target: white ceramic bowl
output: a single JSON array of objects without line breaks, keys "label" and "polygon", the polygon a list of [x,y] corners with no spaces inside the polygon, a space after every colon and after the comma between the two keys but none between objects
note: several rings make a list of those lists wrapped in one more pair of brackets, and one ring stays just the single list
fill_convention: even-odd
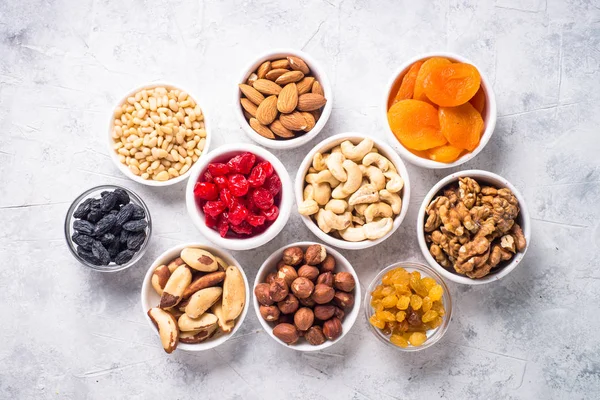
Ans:
[{"label": "white ceramic bowl", "polygon": [[[412,164],[420,167],[432,169],[439,169],[455,167],[464,163],[475,157],[486,145],[494,132],[497,116],[496,100],[492,85],[481,68],[469,60],[455,53],[443,52],[437,52],[419,55],[408,60],[394,73],[387,87],[382,100],[382,116],[384,121],[388,141],[397,152],[405,159]],[[388,102],[392,89],[397,82],[402,79],[412,64],[418,61],[428,59],[434,57],[444,57],[456,62],[468,63],[477,67],[481,77],[481,86],[485,92],[486,103],[483,117],[484,123],[484,132],[476,149],[462,156],[452,163],[444,163],[423,158],[416,155],[403,146],[390,129],[387,116],[388,106]]]},{"label": "white ceramic bowl", "polygon": [[[330,116],[332,109],[333,99],[333,95],[331,86],[324,69],[321,64],[309,55],[301,51],[290,48],[272,50],[261,55],[248,65],[244,69],[235,87],[234,109],[240,125],[247,135],[253,140],[266,147],[277,149],[289,149],[298,147],[308,142],[316,136],[322,130]],[[240,101],[240,97],[241,93],[237,85],[241,83],[245,83],[250,75],[265,61],[280,59],[290,55],[297,56],[305,61],[311,71],[311,75],[315,77],[322,86],[327,103],[324,107],[320,117],[313,129],[303,135],[293,139],[285,140],[274,140],[266,138],[260,135],[253,130],[244,116]]]},{"label": "white ceramic bowl", "polygon": [[[346,310],[344,318],[342,322],[342,335],[335,340],[328,340],[320,345],[314,346],[307,342],[301,338],[296,344],[289,345],[277,338],[272,332],[275,325],[264,320],[260,313],[260,305],[257,300],[256,296],[252,295],[254,309],[258,319],[264,329],[272,339],[284,346],[295,350],[308,352],[322,350],[342,340],[345,335],[350,331],[356,320],[360,309],[361,298],[361,292],[360,283],[357,275],[352,266],[346,258],[337,251],[329,246],[322,244],[326,249],[328,254],[331,254],[335,258],[336,264],[335,272],[348,272],[352,274],[356,283],[354,291],[355,302],[353,308],[348,313]],[[315,242],[296,242],[285,246],[277,250],[267,258],[258,271],[256,277],[253,288],[265,281],[268,274],[277,270],[276,263],[282,259],[283,251],[290,247],[299,246],[304,250],[309,246],[315,244],[320,244]]]},{"label": "white ceramic bowl", "polygon": [[309,168],[311,167],[313,156],[318,152],[325,152],[330,150],[344,141],[349,140],[355,144],[367,137],[372,140],[380,153],[391,161],[404,181],[404,187],[401,192],[402,204],[400,214],[395,217],[392,230],[387,234],[381,238],[374,240],[367,240],[359,242],[351,242],[336,238],[322,231],[310,216],[301,215],[301,218],[307,227],[321,240],[335,247],[352,250],[364,249],[378,244],[382,242],[392,235],[398,228],[402,222],[408,210],[410,195],[410,183],[407,169],[398,154],[392,150],[392,148],[381,140],[356,132],[347,132],[330,137],[317,144],[306,156],[299,167],[294,184],[294,190],[296,198],[296,203],[299,204],[303,201],[304,180]]},{"label": "white ceramic bowl", "polygon": [[[110,119],[108,129],[108,152],[112,161],[121,172],[129,178],[141,184],[156,187],[161,187],[173,185],[186,180],[190,174],[191,168],[184,174],[166,181],[156,181],[151,179],[146,180],[132,173],[126,165],[121,163],[118,156],[113,147],[115,142],[112,136],[112,132],[114,125],[114,110],[126,102],[128,97],[133,96],[138,92],[144,89],[149,89],[159,87],[164,87],[168,89],[175,89],[184,90],[181,86],[176,85],[164,82],[155,82],[138,87],[128,92],[111,110]],[[197,161],[192,166],[201,160],[209,150],[212,137],[210,130],[210,123],[204,106],[199,97],[185,90],[200,106],[203,112],[206,134],[206,143],[201,155]]]},{"label": "white ceramic bowl", "polygon": [[[229,265],[234,265],[241,271],[244,281],[246,289],[246,297],[243,311],[237,319],[234,327],[231,332],[225,333],[220,330],[208,339],[200,343],[192,344],[179,343],[176,350],[191,351],[201,351],[210,349],[220,345],[233,336],[242,324],[248,311],[250,296],[250,288],[244,271],[240,264],[228,253],[218,248],[208,245],[197,243],[188,243],[175,246],[167,250],[156,259],[148,270],[144,278],[141,291],[141,301],[142,311],[148,323],[153,331],[158,335],[158,331],[153,323],[147,314],[149,309],[158,305],[160,301],[160,297],[155,291],[151,283],[152,274],[157,267],[163,264],[167,264],[174,259],[178,257],[183,249],[187,247],[200,248],[205,250],[223,259]],[[157,340],[157,347],[161,343]]]},{"label": "white ceramic bowl", "polygon": [[[439,181],[426,195],[419,210],[417,218],[417,235],[419,246],[423,255],[429,264],[441,275],[445,278],[458,283],[473,285],[478,285],[496,281],[507,275],[517,267],[523,258],[530,244],[531,236],[531,228],[530,215],[523,197],[519,191],[510,183],[504,178],[498,175],[487,171],[479,170],[468,170],[455,173],[448,176]],[[483,278],[474,279],[450,271],[439,265],[430,253],[425,238],[424,223],[426,214],[425,210],[434,197],[445,187],[450,184],[458,181],[458,177],[465,177],[467,176],[473,178],[481,185],[486,183],[499,188],[505,187],[511,190],[517,199],[519,204],[520,212],[517,217],[516,221],[521,227],[527,242],[526,248],[522,252],[517,252],[511,260],[505,265],[501,266]]]},{"label": "white ceramic bowl", "polygon": [[[221,247],[233,250],[244,250],[256,248],[263,245],[273,239],[285,226],[289,218],[293,201],[291,180],[284,166],[275,155],[260,147],[250,144],[243,144],[231,144],[222,146],[210,152],[208,156],[198,160],[192,168],[186,189],[186,205],[190,218],[194,224],[207,239]],[[194,187],[200,176],[207,168],[209,163],[216,159],[220,159],[224,157],[231,157],[244,152],[249,152],[271,163],[282,183],[281,198],[279,205],[279,216],[263,233],[247,238],[222,238],[218,232],[205,225],[204,213],[197,204],[194,195]]]}]

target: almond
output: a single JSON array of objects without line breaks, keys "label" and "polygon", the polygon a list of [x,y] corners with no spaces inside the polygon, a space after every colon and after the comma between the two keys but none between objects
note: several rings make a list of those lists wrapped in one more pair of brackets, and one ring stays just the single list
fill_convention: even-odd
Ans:
[{"label": "almond", "polygon": [[309,68],[305,62],[301,59],[297,57],[293,56],[288,56],[287,59],[291,68],[294,70],[299,71],[306,75],[310,72]]},{"label": "almond", "polygon": [[280,85],[285,85],[292,82],[297,82],[304,78],[304,74],[300,71],[290,71],[285,73],[275,80],[275,84],[276,83]]},{"label": "almond", "polygon": [[273,133],[280,137],[285,138],[291,138],[295,136],[293,132],[285,127],[282,124],[278,119],[274,121],[273,122],[269,127]]},{"label": "almond", "polygon": [[289,59],[281,59],[273,61],[272,61],[271,65],[273,69],[288,69],[290,66],[288,60]]},{"label": "almond", "polygon": [[254,82],[258,79],[258,77],[256,73],[252,73],[248,78],[246,83],[251,86],[252,86]]},{"label": "almond", "polygon": [[247,98],[243,98],[239,100],[244,110],[253,117],[257,116],[256,115],[257,110],[257,106],[248,99]]},{"label": "almond", "polygon": [[298,93],[299,95],[310,92],[311,89],[314,81],[316,80],[314,79],[316,78],[307,76],[297,83]]},{"label": "almond", "polygon": [[251,86],[250,86],[246,84],[239,84],[239,87],[242,93],[251,101],[258,106],[264,99],[264,96],[259,92]]},{"label": "almond", "polygon": [[265,77],[265,78],[269,80],[274,81],[282,75],[287,72],[289,72],[289,70],[285,69],[273,69],[267,73]]},{"label": "almond", "polygon": [[314,117],[315,121],[318,121],[320,118],[322,112],[320,111],[322,110],[316,110],[308,112]]},{"label": "almond", "polygon": [[303,130],[307,132],[313,129],[316,123],[316,121],[314,117],[311,113],[307,112],[301,112],[302,116],[305,118],[307,125],[306,129]]},{"label": "almond", "polygon": [[269,61],[264,61],[259,67],[257,71],[258,80],[259,79],[263,79],[268,72],[272,69],[271,62]]},{"label": "almond", "polygon": [[295,111],[295,112],[288,114],[282,114],[279,119],[282,125],[286,128],[293,131],[297,131],[306,129],[307,125],[306,121],[303,115],[299,112]]},{"label": "almond", "polygon": [[289,113],[293,112],[297,105],[298,101],[298,94],[297,87],[295,83],[288,83],[283,89],[280,93],[278,97],[277,104],[277,108],[280,112],[285,113]]},{"label": "almond", "polygon": [[258,106],[256,114],[256,118],[260,123],[264,125],[268,125],[274,121],[278,114],[277,107],[278,100],[277,96],[273,95],[267,98]]},{"label": "almond", "polygon": [[312,93],[322,95],[320,96],[324,96],[324,92],[323,89],[321,85],[318,81],[315,81],[311,89]]},{"label": "almond", "polygon": [[244,116],[246,119],[247,120],[251,119],[249,118],[254,118],[254,116],[249,113],[245,110],[243,112]]},{"label": "almond", "polygon": [[275,137],[273,133],[269,128],[261,124],[260,123],[256,118],[252,118],[248,121],[253,130],[255,131],[262,136],[267,138],[270,139],[275,139]]},{"label": "almond", "polygon": [[278,95],[283,88],[276,83],[266,79],[261,79],[255,80],[253,87],[258,91],[263,94],[268,95]]},{"label": "almond", "polygon": [[[298,100],[298,104],[297,108],[301,111],[311,111],[316,110],[320,108],[326,104],[327,100],[322,95],[314,93],[305,93],[307,94],[300,95]],[[313,90],[315,85],[313,84]]]}]

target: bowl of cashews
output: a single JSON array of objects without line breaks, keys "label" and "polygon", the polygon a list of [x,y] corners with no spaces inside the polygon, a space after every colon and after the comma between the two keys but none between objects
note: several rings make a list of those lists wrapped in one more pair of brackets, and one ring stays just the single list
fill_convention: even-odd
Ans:
[{"label": "bowl of cashews", "polygon": [[375,245],[387,239],[400,225],[407,213],[410,195],[410,185],[406,168],[399,156],[391,147],[382,141],[357,132],[348,132],[329,137],[314,147],[306,156],[300,166],[296,178],[294,191],[299,212],[303,221],[312,232],[323,241],[335,247],[347,249],[364,249]]}]

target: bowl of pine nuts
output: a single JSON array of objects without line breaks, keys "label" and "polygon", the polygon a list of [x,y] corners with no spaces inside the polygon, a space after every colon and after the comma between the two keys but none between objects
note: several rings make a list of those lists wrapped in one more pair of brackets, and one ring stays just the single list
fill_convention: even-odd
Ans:
[{"label": "bowl of pine nuts", "polygon": [[112,114],[109,126],[109,153],[117,168],[129,178],[139,183],[150,186],[169,186],[185,180],[189,177],[191,167],[208,151],[211,139],[205,114],[193,96],[174,85],[160,82],[142,86],[131,91],[119,101]]}]

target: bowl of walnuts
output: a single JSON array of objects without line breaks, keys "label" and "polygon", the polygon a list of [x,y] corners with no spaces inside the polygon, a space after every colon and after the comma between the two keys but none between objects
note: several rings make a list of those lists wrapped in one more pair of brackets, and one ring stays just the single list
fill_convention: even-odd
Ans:
[{"label": "bowl of walnuts", "polygon": [[360,306],[359,301],[361,294],[358,278],[351,264],[338,252],[328,246],[311,242],[297,242],[281,248],[271,254],[259,269],[255,280],[253,302],[258,319],[265,330],[276,342],[299,351],[315,351],[324,349],[340,341],[352,327],[357,318]]}]

